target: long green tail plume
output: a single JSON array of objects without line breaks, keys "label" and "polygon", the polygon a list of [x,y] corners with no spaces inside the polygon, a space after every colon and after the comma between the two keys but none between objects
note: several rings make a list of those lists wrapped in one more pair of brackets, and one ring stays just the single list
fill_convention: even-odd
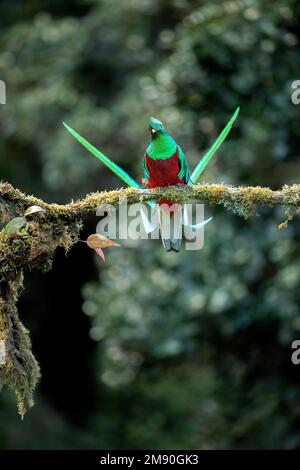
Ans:
[{"label": "long green tail plume", "polygon": [[212,146],[199,162],[192,174],[189,181],[189,184],[196,184],[207,165],[216,152],[218,150],[229,133],[239,113],[240,108],[238,107],[234,113],[230,120],[226,126],[222,131]]},{"label": "long green tail plume", "polygon": [[64,121],[63,124],[68,131],[88,150],[95,156],[103,163],[114,173],[130,187],[142,188],[133,178],[132,178],[120,167],[115,163],[107,157],[100,151],[81,136],[68,125]]},{"label": "long green tail plume", "polygon": [[[130,187],[134,187],[142,189],[140,185],[122,169],[122,168],[107,157],[100,151],[81,136],[68,125],[64,121],[63,124],[68,131],[88,150]],[[239,113],[240,108],[238,107],[228,123],[209,150],[200,161],[190,177],[189,184],[196,184],[207,165],[224,141],[229,133]],[[152,205],[156,204],[149,200],[148,204]]]}]

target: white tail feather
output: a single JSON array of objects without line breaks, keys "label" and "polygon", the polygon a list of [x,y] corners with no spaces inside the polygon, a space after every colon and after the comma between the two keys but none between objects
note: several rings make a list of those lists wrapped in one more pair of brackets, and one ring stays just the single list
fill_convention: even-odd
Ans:
[{"label": "white tail feather", "polygon": [[182,240],[182,208],[174,212],[171,218],[169,210],[164,210],[161,206],[159,209],[159,216],[161,237],[164,248],[168,251],[172,250],[178,252],[180,248]]},{"label": "white tail feather", "polygon": [[[147,216],[144,211],[144,210],[143,206],[140,210],[140,212],[144,228],[147,234],[151,233],[152,232],[158,227],[159,223],[158,211],[157,207],[159,206],[155,206],[155,210],[154,215],[154,221],[152,222],[153,221],[150,222]],[[153,217],[153,213],[151,210],[151,214]]]}]

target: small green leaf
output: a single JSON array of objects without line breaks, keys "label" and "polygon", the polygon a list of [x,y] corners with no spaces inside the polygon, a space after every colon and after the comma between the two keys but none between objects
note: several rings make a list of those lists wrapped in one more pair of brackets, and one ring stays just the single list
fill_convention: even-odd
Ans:
[{"label": "small green leaf", "polygon": [[18,231],[26,225],[26,219],[23,217],[17,217],[13,219],[4,227],[4,233],[9,234],[11,234]]}]

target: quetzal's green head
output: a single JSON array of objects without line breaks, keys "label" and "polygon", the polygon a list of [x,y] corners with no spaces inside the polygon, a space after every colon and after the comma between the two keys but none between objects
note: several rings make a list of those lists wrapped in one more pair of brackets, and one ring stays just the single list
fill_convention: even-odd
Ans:
[{"label": "quetzal's green head", "polygon": [[162,134],[166,134],[167,132],[162,122],[157,119],[153,117],[150,117],[149,122],[149,129],[152,140]]}]

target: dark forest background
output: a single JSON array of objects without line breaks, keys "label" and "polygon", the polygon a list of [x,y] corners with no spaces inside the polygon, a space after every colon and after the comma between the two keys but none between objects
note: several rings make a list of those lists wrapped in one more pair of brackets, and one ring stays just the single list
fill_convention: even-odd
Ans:
[{"label": "dark forest background", "polygon": [[[40,362],[42,373],[35,405],[22,422],[17,414],[14,394],[5,388],[0,394],[0,449],[190,448],[300,448],[300,368],[291,363],[291,342],[300,338],[300,269],[299,220],[295,220],[283,231],[276,226],[285,219],[284,209],[264,209],[247,221],[223,209],[206,207],[206,215],[214,215],[214,221],[207,227],[204,250],[197,252],[165,253],[159,241],[145,242],[108,251],[106,265],[81,243],[65,259],[64,252],[57,253],[52,271],[45,275],[28,273],[19,305],[22,320],[31,332],[34,353]],[[2,0],[0,4],[0,78],[7,84],[7,105],[0,105],[0,177],[23,190],[53,202],[63,203],[92,191],[121,187],[120,181],[89,154],[61,126],[64,120],[140,181],[144,150],[148,142],[147,120],[151,114],[162,120],[185,151],[192,169],[238,105],[242,110],[232,133],[204,174],[203,181],[274,187],[299,182],[300,107],[291,103],[291,81],[300,78],[300,6],[296,0],[200,0],[73,0]],[[82,236],[95,232],[96,216],[86,223]]]}]

